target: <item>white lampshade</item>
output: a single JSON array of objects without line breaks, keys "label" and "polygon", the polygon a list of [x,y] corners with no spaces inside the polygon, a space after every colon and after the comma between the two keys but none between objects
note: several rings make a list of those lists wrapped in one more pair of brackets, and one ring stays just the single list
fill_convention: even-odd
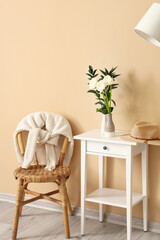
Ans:
[{"label": "white lampshade", "polygon": [[160,4],[158,3],[153,3],[152,5],[140,21],[135,28],[136,33],[138,34],[145,39],[155,45],[160,47]]}]

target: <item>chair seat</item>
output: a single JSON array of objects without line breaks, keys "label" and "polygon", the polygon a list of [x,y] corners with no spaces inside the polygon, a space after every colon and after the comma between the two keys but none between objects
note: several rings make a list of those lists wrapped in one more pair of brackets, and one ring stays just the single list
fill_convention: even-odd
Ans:
[{"label": "chair seat", "polygon": [[45,170],[45,165],[31,165],[28,169],[20,168],[22,167],[17,168],[14,172],[14,175],[16,179],[20,178],[28,182],[53,182],[57,180],[62,178],[63,177],[68,178],[71,172],[69,168],[64,166],[60,166],[55,169],[52,171]]}]

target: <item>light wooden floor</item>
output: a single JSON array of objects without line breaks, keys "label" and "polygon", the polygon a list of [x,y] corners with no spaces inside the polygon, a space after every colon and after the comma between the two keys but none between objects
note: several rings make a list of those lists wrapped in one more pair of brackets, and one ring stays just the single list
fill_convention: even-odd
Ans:
[{"label": "light wooden floor", "polygon": [[[64,235],[63,218],[63,213],[44,210],[37,208],[33,208],[25,206],[24,207],[21,219],[20,217],[18,236],[17,234],[17,239],[22,240],[52,240],[56,239],[57,240],[61,240],[65,239]],[[85,223],[86,231],[86,235],[83,237],[80,236],[80,217],[76,216],[70,216],[69,219],[70,222],[71,240],[76,240],[80,239],[85,240],[91,239],[90,240],[126,240],[126,229],[125,227],[109,223],[100,223],[96,220],[86,219],[86,225]],[[4,202],[0,201],[0,240],[11,240],[11,235],[12,227],[14,212],[14,204]],[[160,234],[153,233],[149,232],[144,233],[142,230],[133,229],[133,240],[160,240]]]}]

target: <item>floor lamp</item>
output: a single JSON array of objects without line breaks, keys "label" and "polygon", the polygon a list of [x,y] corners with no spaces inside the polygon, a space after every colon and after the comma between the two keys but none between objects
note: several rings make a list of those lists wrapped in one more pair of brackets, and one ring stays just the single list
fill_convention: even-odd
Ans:
[{"label": "floor lamp", "polygon": [[155,45],[160,47],[160,4],[158,3],[153,3],[151,7],[148,10],[140,21],[135,28],[136,33],[138,34],[145,39]]}]

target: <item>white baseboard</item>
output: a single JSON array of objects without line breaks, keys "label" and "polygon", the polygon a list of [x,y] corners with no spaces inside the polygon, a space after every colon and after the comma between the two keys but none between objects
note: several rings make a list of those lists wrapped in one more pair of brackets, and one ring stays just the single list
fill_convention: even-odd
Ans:
[{"label": "white baseboard", "polygon": [[[62,208],[58,204],[43,200],[38,200],[35,202],[33,202],[27,205],[27,206],[44,209],[52,211],[62,212]],[[107,222],[120,225],[126,226],[126,218],[125,216],[111,213],[104,212],[104,221]],[[0,193],[0,201],[3,201],[15,204],[16,198],[16,196],[12,194],[4,193]],[[156,222],[150,221],[148,223],[148,230],[152,232],[159,233],[160,233],[160,222]],[[90,209],[86,209],[86,217],[89,218],[98,220],[99,218],[99,212],[96,210]],[[132,226],[135,228],[144,230],[143,229],[143,220],[138,218],[132,218]],[[80,212],[81,208],[80,207],[72,206],[73,214],[73,215],[78,216],[80,216]]]}]

